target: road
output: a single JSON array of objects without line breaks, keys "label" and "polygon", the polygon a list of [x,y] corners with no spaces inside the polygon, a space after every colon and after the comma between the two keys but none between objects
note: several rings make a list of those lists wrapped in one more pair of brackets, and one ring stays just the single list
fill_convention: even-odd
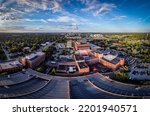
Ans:
[{"label": "road", "polygon": [[42,50],[48,47],[49,47],[55,43],[57,42],[55,41],[53,42],[49,43],[51,44],[44,46],[46,47],[41,47],[37,50],[35,51],[39,52],[44,51]]}]

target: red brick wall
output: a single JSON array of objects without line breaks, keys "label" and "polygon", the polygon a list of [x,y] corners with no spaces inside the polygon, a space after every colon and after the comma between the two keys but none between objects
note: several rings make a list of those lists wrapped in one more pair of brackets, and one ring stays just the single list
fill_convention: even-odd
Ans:
[{"label": "red brick wall", "polygon": [[26,62],[27,64],[26,59],[27,58],[23,58],[22,57],[21,62],[25,67],[27,65]]},{"label": "red brick wall", "polygon": [[105,66],[113,70],[115,70],[121,66],[124,65],[124,60],[119,60],[121,61],[116,64],[113,64],[102,59],[100,59],[100,63],[101,63]]},{"label": "red brick wall", "polygon": [[125,62],[124,59],[120,59],[120,62],[116,63],[118,64],[113,64],[109,62],[108,62],[105,60],[101,59],[102,54],[96,53],[94,53],[94,56],[98,58],[99,58],[100,63],[107,67],[113,69],[111,70],[115,70],[121,66],[123,66]]},{"label": "red brick wall", "polygon": [[82,73],[88,73],[89,71],[89,66],[88,68],[84,68],[80,69],[79,67],[79,72]]}]

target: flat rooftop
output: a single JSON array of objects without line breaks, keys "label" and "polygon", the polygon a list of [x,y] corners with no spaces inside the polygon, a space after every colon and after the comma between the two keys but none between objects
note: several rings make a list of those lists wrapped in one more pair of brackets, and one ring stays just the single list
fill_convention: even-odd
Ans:
[{"label": "flat rooftop", "polygon": [[90,60],[96,58],[96,57],[89,55],[85,56],[83,56],[84,60],[87,61],[85,60]]},{"label": "flat rooftop", "polygon": [[85,41],[83,40],[81,41],[76,41],[76,44],[83,46],[86,46],[84,45],[89,46],[89,41],[88,43],[85,39]]},{"label": "flat rooftop", "polygon": [[102,59],[107,60],[105,61],[109,62],[113,64],[117,64],[120,60],[121,59],[117,57],[111,60],[108,60],[102,57]]},{"label": "flat rooftop", "polygon": [[2,70],[14,68],[19,67],[23,66],[22,65],[19,61],[12,61],[8,62],[0,63],[0,67]]},{"label": "flat rooftop", "polygon": [[104,51],[105,50],[100,48],[98,49],[94,52],[101,54],[103,54]]},{"label": "flat rooftop", "polygon": [[88,68],[88,65],[84,62],[78,62],[79,66],[81,69],[84,68]]},{"label": "flat rooftop", "polygon": [[62,70],[66,71],[67,70],[67,66],[65,65],[59,65],[58,69],[56,70]]},{"label": "flat rooftop", "polygon": [[46,53],[40,52],[35,52],[37,53],[33,53],[25,57],[25,58],[29,60],[33,60],[37,58],[37,57],[45,54]]},{"label": "flat rooftop", "polygon": [[81,54],[87,54],[92,50],[88,49],[86,50],[78,50],[74,53]]},{"label": "flat rooftop", "polygon": [[99,49],[100,47],[94,44],[90,43],[91,50],[92,49]]},{"label": "flat rooftop", "polygon": [[107,55],[103,55],[103,58],[109,61],[111,61],[117,58],[117,56],[109,54]]},{"label": "flat rooftop", "polygon": [[75,55],[77,61],[81,60],[85,60],[84,59],[82,55]]},{"label": "flat rooftop", "polygon": [[62,58],[59,59],[59,62],[73,62],[74,60],[74,59],[62,57]]},{"label": "flat rooftop", "polygon": [[81,37],[79,36],[67,36],[67,39],[81,39]]}]

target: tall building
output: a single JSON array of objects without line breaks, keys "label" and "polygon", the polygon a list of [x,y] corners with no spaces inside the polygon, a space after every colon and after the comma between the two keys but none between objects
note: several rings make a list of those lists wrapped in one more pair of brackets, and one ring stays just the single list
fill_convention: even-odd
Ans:
[{"label": "tall building", "polygon": [[45,53],[43,52],[38,52],[31,54],[21,59],[22,64],[27,67],[34,68],[42,63],[45,59]]}]

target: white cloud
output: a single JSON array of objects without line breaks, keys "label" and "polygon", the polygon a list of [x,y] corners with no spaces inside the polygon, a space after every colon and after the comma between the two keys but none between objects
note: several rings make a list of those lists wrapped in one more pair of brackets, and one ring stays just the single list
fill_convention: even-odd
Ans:
[{"label": "white cloud", "polygon": [[2,28],[0,26],[0,32],[43,32],[41,31],[45,32],[46,30],[42,27],[36,27],[28,25],[19,26],[17,25],[12,25],[14,26],[10,25],[12,26],[9,25],[7,26],[6,26]]},{"label": "white cloud", "polygon": [[[22,25],[27,24],[30,22],[42,22],[42,24],[41,23],[38,25],[42,25],[43,23],[49,23],[54,26],[60,26],[60,24],[66,28],[66,25],[72,25],[72,27],[77,29],[78,25],[82,25],[88,22],[88,20],[79,16],[75,14],[70,13],[70,12],[65,10],[63,7],[64,2],[69,4],[70,3],[69,0],[0,0],[0,27],[7,27],[4,25],[8,25],[12,26],[17,25]],[[33,14],[33,16],[32,17],[36,14],[34,13],[40,13],[41,9],[42,11],[46,10],[46,17],[44,18],[39,19],[39,17],[34,19],[32,18],[25,18],[27,16],[25,15],[30,16]],[[49,14],[47,13],[57,13],[56,16],[48,18]],[[89,4],[91,0],[87,0],[85,4]],[[28,27],[32,27],[32,24],[31,26]],[[94,1],[96,0],[92,0]],[[27,23],[24,23],[25,22]]]},{"label": "white cloud", "polygon": [[52,10],[53,12],[57,12],[61,10],[62,9],[61,5],[61,1],[59,0],[38,0],[40,1],[36,0],[16,0],[16,2],[22,5],[25,5],[32,8],[34,10],[38,9],[47,10]]},{"label": "white cloud", "polygon": [[95,1],[87,0],[80,0],[81,2],[82,3],[86,5],[86,8],[82,8],[81,11],[86,12],[92,12],[94,16],[96,16],[107,12],[112,10],[112,9],[116,7],[116,5],[115,4],[107,3],[102,3],[98,1],[94,0]]},{"label": "white cloud", "polygon": [[6,19],[8,16],[8,18],[13,15],[16,17],[18,17],[20,15],[34,11],[41,9],[42,10],[49,10],[55,13],[56,12],[60,12],[62,8],[61,4],[61,0],[4,0],[0,1],[0,13],[2,17],[2,15],[4,16],[5,14]]},{"label": "white cloud", "polygon": [[18,10],[14,9],[16,8],[11,8],[11,11],[17,12],[22,14],[26,13],[25,12]]},{"label": "white cloud", "polygon": [[121,16],[116,16],[111,19],[112,20],[121,20],[127,18],[127,16],[123,15]]},{"label": "white cloud", "polygon": [[77,0],[79,1],[83,4],[89,5],[88,6],[92,4],[96,4],[97,2],[97,0]]},{"label": "white cloud", "polygon": [[86,11],[84,12],[88,11],[93,10],[96,8],[94,7],[96,6],[92,5],[86,8],[81,9],[81,11]]},{"label": "white cloud", "polygon": [[61,12],[62,10],[62,0],[0,0],[0,22],[1,26],[3,24],[8,25],[6,24],[13,22],[11,23],[15,23],[19,21],[41,22],[48,23],[46,20],[42,19],[22,19],[25,14],[28,14],[35,11],[42,10],[48,10],[54,12],[52,13]]},{"label": "white cloud", "polygon": [[[14,8],[9,9],[1,8],[0,11],[0,21],[7,21],[7,23],[9,19],[11,21],[12,20],[16,20],[20,19],[22,14],[23,14],[23,12],[13,9]],[[19,14],[19,15],[18,16],[18,14]]]},{"label": "white cloud", "polygon": [[44,19],[33,19],[25,18],[27,19],[23,19],[20,21],[32,22],[41,22],[48,23],[48,21]]},{"label": "white cloud", "polygon": [[80,20],[80,17],[77,17],[73,16],[75,17],[65,16],[60,16],[56,18],[51,18],[46,20],[50,22],[61,23],[82,23],[83,21],[82,17]]},{"label": "white cloud", "polygon": [[61,11],[62,9],[60,2],[56,2],[55,0],[53,1],[52,2],[52,8],[51,9],[54,13],[57,12]]},{"label": "white cloud", "polygon": [[59,22],[76,22],[78,21],[74,18],[72,18],[67,16],[63,16],[61,17],[60,17],[56,20]]},{"label": "white cloud", "polygon": [[25,18],[27,19],[22,19],[19,21],[33,22],[40,22],[47,23],[51,22],[58,23],[79,23],[80,19],[73,18],[68,16],[60,16],[56,18],[42,19],[33,19]]},{"label": "white cloud", "polygon": [[40,21],[46,23],[48,23],[45,19],[41,19]]},{"label": "white cloud", "polygon": [[100,4],[98,8],[97,8],[95,13],[93,14],[96,16],[103,13],[111,10],[116,7],[114,4],[110,4],[104,3],[105,4]]}]

